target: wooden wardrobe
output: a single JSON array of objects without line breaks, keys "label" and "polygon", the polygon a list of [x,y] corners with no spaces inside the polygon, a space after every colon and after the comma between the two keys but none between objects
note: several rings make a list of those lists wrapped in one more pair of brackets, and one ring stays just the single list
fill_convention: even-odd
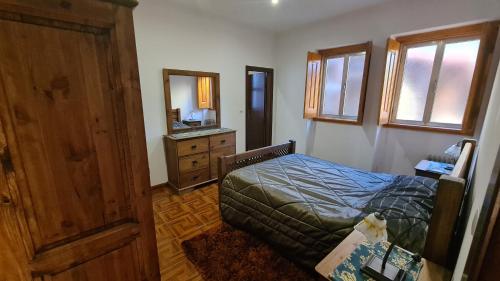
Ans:
[{"label": "wooden wardrobe", "polygon": [[0,0],[0,280],[50,280],[57,281],[86,280],[93,281],[110,280],[159,280],[158,256],[156,246],[138,71],[132,14],[132,9],[137,3],[131,0]]}]

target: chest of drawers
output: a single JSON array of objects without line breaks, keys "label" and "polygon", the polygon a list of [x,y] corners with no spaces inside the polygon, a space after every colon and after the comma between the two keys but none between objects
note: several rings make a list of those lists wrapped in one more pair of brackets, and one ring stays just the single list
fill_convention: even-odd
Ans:
[{"label": "chest of drawers", "polygon": [[168,181],[169,186],[179,193],[183,193],[188,192],[198,186],[217,180],[217,159],[221,156],[231,155],[236,153],[236,140],[235,131],[229,130],[217,131],[212,134],[201,135],[195,134],[190,138],[188,133],[182,137],[164,136],[164,143],[167,163]]}]

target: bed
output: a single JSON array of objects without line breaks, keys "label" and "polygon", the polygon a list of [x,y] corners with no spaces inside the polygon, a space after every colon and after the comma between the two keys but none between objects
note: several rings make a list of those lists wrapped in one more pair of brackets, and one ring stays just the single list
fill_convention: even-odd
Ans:
[{"label": "bed", "polygon": [[[451,176],[443,176],[439,181],[425,177],[405,176],[368,172],[308,156],[295,153],[295,142],[291,141],[289,143],[219,158],[220,211],[224,221],[234,226],[258,236],[275,247],[287,257],[307,267],[312,268],[353,230],[353,226],[369,213],[388,209],[387,217],[399,217],[398,212],[404,211],[408,216],[422,218],[431,223],[418,223],[401,245],[413,251],[422,253],[426,258],[446,266],[448,259],[449,244],[442,241],[450,241],[462,198],[465,181],[463,177],[468,171],[475,142],[465,144],[462,154]],[[418,221],[414,219],[388,219],[389,239],[393,237]]]},{"label": "bed", "polygon": [[172,109],[169,114],[170,118],[173,120],[172,125],[173,129],[179,130],[180,129],[191,129],[191,126],[189,126],[185,124],[181,121],[181,113],[180,108],[176,108],[178,109]]}]

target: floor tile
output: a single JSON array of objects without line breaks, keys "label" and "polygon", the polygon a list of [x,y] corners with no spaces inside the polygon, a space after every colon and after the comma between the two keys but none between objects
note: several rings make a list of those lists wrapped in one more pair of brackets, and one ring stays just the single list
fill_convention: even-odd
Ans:
[{"label": "floor tile", "polygon": [[182,241],[190,239],[212,228],[220,226],[221,222],[218,206],[218,189],[217,184],[212,184],[183,195],[179,195],[175,194],[168,189],[160,188],[153,191],[153,207],[158,248],[162,281],[202,281],[203,279],[192,263],[185,256],[181,245]]}]

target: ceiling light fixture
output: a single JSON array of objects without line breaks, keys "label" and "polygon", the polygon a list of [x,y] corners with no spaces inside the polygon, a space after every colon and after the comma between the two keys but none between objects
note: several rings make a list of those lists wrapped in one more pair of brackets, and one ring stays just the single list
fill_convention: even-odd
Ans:
[{"label": "ceiling light fixture", "polygon": [[276,5],[279,4],[279,0],[271,0],[272,5]]}]

